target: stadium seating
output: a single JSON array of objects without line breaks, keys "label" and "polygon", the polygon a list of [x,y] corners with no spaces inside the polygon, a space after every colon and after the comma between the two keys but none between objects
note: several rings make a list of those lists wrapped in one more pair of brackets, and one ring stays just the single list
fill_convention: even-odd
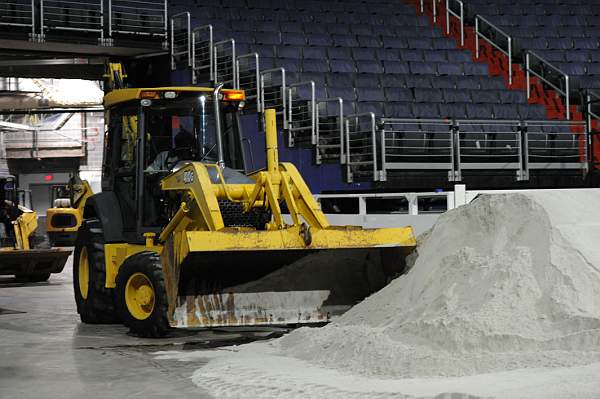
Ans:
[{"label": "stadium seating", "polygon": [[[377,111],[379,116],[434,118],[477,116],[482,117],[496,117],[494,104],[503,104],[513,110],[510,114],[522,118],[533,115],[544,118],[543,106],[526,104],[524,93],[511,93],[506,90],[500,77],[490,77],[486,64],[473,62],[468,52],[457,48],[454,41],[444,36],[439,28],[433,28],[425,16],[418,16],[412,4],[381,0],[365,9],[365,3],[356,0],[346,1],[313,2],[309,1],[271,2],[252,0],[233,2],[224,0],[201,3],[191,11],[193,25],[214,24],[216,41],[231,37],[236,40],[236,54],[252,51],[259,53],[262,68],[284,67],[289,76],[302,80],[309,78],[326,89],[322,92],[328,97],[342,97],[345,102],[344,107],[358,112]],[[414,106],[406,108],[402,104],[413,102]],[[468,112],[471,104],[479,104]]]},{"label": "stadium seating", "polygon": [[600,0],[565,0],[561,1],[541,0],[519,3],[497,0],[471,0],[467,3],[473,13],[480,14],[513,37],[518,48],[533,51],[572,77],[574,88],[600,88]]}]

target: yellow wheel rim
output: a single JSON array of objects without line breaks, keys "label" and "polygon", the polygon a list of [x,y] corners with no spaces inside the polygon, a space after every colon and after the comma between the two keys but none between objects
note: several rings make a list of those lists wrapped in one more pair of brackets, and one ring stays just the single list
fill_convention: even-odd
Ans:
[{"label": "yellow wheel rim", "polygon": [[132,316],[139,320],[145,320],[152,314],[155,303],[155,292],[152,284],[149,278],[144,273],[137,272],[130,276],[125,287],[125,299],[128,310]]},{"label": "yellow wheel rim", "polygon": [[78,266],[78,281],[80,293],[83,299],[87,299],[88,295],[89,285],[89,263],[87,249],[86,247],[83,247],[81,251]]}]

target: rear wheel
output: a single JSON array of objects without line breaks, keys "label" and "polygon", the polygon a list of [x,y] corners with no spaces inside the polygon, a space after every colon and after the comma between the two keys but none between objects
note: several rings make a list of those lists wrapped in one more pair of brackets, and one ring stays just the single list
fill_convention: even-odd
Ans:
[{"label": "rear wheel", "polygon": [[105,287],[106,281],[106,274],[103,231],[99,220],[95,219],[85,220],[79,231],[75,246],[73,266],[73,276],[74,294],[78,312],[82,322],[95,324],[108,323],[113,323],[117,321],[113,298],[113,290]]},{"label": "rear wheel", "polygon": [[116,281],[116,304],[120,318],[126,326],[130,328],[131,332],[139,336],[157,338],[165,336],[170,329],[167,313],[169,309],[160,257],[155,252],[142,252],[128,258],[119,269]]}]

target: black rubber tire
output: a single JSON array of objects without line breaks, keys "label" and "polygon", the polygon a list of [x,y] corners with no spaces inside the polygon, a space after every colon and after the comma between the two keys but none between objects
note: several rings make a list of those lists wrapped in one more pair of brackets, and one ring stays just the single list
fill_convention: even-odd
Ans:
[{"label": "black rubber tire", "polygon": [[[106,274],[103,231],[99,219],[88,219],[83,222],[81,228],[79,229],[75,246],[73,262],[73,282],[74,294],[78,312],[82,322],[92,324],[108,324],[118,322],[117,314],[114,307],[113,290],[105,287],[106,280]],[[79,286],[79,267],[80,255],[83,247],[87,248],[89,266],[88,293],[87,298],[83,298]]]},{"label": "black rubber tire", "polygon": [[[158,338],[163,337],[168,333],[171,328],[168,318],[168,300],[166,292],[163,272],[159,255],[157,253],[149,251],[144,251],[128,258],[120,268],[116,280],[116,291],[115,300],[119,316],[125,326],[129,327],[131,333],[142,337],[153,338]],[[154,290],[154,307],[150,315],[146,319],[141,320],[133,316],[128,309],[125,298],[125,288],[130,277],[136,273],[143,273],[150,281]]]}]

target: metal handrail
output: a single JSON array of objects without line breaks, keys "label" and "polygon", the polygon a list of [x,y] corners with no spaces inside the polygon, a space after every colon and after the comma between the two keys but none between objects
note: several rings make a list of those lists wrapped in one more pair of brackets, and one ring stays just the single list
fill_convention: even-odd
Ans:
[{"label": "metal handrail", "polygon": [[[176,57],[182,55],[187,55],[187,66],[192,66],[191,54],[192,54],[191,48],[192,42],[191,38],[190,19],[190,14],[188,11],[176,14],[171,17],[170,41],[171,45],[170,47],[171,55],[171,69],[174,70],[177,68],[176,61]],[[181,51],[176,51],[175,32],[175,21],[181,17],[185,18],[185,30],[187,38],[185,45],[181,46],[185,50]]]},{"label": "metal handrail", "polygon": [[[513,79],[512,63],[513,53],[512,46],[513,40],[511,36],[501,29],[496,26],[480,15],[476,15],[475,18],[476,52],[476,58],[480,59],[480,47],[479,38],[483,39],[499,51],[508,57],[508,71],[509,85],[512,85]],[[489,27],[507,39],[507,49],[504,49],[499,45],[494,42],[492,38],[488,37],[482,32],[480,30],[480,21],[484,22]]]},{"label": "metal handrail", "polygon": [[[352,165],[360,165],[372,163],[373,181],[378,181],[382,178],[385,178],[378,169],[377,154],[376,121],[375,114],[371,111],[366,113],[360,113],[347,115],[345,118],[345,123],[346,127],[345,132],[345,146],[347,155],[346,160],[347,179],[348,183],[353,181],[353,176]],[[352,162],[350,131],[350,120],[354,119],[357,126],[359,125],[358,120],[365,117],[370,119],[370,129],[371,135],[370,136],[371,143],[366,146],[361,146],[361,148],[369,148],[370,146],[372,159],[370,162],[358,162],[356,163]]]},{"label": "metal handrail", "polygon": [[[438,16],[437,9],[437,3],[438,3],[442,0],[431,0],[432,4],[432,8],[433,22],[436,23],[437,21],[437,14]],[[425,0],[420,0],[420,13],[423,14],[425,10]]]},{"label": "metal handrail", "polygon": [[[585,139],[588,144],[591,133],[585,121],[481,120],[412,119],[384,118],[381,122],[380,134],[381,180],[386,180],[388,170],[420,169],[433,170],[448,170],[449,181],[461,181],[462,169],[479,170],[491,169],[506,170],[515,170],[518,182],[528,180],[530,170],[565,169],[588,171],[592,154],[588,147],[582,149],[579,144]],[[428,125],[442,125],[447,127],[449,136],[445,136],[443,131],[427,129]],[[465,143],[481,141],[479,145],[464,147]],[[416,133],[421,134],[422,138],[409,136]],[[473,130],[478,125],[482,128]],[[393,140],[400,140],[398,145]],[[464,138],[470,136],[470,140]]]},{"label": "metal handrail", "polygon": [[[460,43],[463,47],[465,42],[464,23],[464,3],[460,0],[446,0],[446,34],[449,35],[450,33],[450,17],[453,16],[459,20],[460,24],[460,31],[461,39]],[[460,9],[460,13],[458,14],[453,11],[450,6],[450,1],[453,1],[459,4]]]},{"label": "metal handrail", "polygon": [[217,42],[215,42],[213,46],[214,54],[214,79],[215,83],[223,83],[219,79],[219,55],[218,53],[220,46],[224,45],[229,43],[231,47],[231,70],[232,88],[237,89],[238,87],[236,67],[236,44],[235,39],[231,38]]},{"label": "metal handrail", "polygon": [[[258,53],[254,52],[238,56],[236,59],[236,75],[237,84],[238,88],[244,89],[246,92],[246,100],[251,99],[255,97],[256,104],[258,113],[262,112],[261,111],[261,101],[260,78],[260,58]],[[241,87],[240,72],[240,60],[247,58],[254,58],[255,72],[256,92],[255,96],[248,94],[249,89]]]},{"label": "metal handrail", "polygon": [[[192,53],[192,83],[195,84],[197,83],[197,76],[200,70],[207,69],[208,66],[209,74],[209,80],[213,82],[215,78],[214,74],[213,45],[213,29],[212,25],[208,24],[203,26],[197,27],[192,30],[192,47],[191,45]],[[197,38],[202,31],[208,31],[208,60],[202,59],[197,60],[197,48],[196,44],[198,43]],[[197,66],[197,61],[201,61],[200,63],[205,66]]]},{"label": "metal handrail", "polygon": [[[276,113],[283,116],[283,126],[284,130],[288,128],[287,112],[286,83],[286,75],[285,68],[281,67],[274,68],[260,71],[260,93],[261,105],[260,107],[263,112],[266,108],[265,103],[265,75],[270,74],[277,73],[281,73],[281,85],[280,87],[282,99],[281,110]],[[279,103],[274,106],[279,106]]]},{"label": "metal handrail", "polygon": [[[147,0],[143,1],[131,0],[108,0],[108,37],[111,38],[114,33],[133,35],[155,36],[167,38],[169,34],[169,23],[167,11],[167,0]],[[128,24],[121,24],[118,26],[125,27],[120,29],[113,28],[113,12],[120,9],[121,21],[125,20],[129,22]],[[145,24],[140,24],[138,18],[131,18],[123,17],[122,14],[129,16],[145,16]],[[174,18],[183,13],[171,16]],[[138,13],[145,10],[144,14]],[[150,21],[148,17],[155,19]],[[143,4],[143,7],[137,4]]]},{"label": "metal handrail", "polygon": [[287,87],[288,120],[289,130],[288,128],[289,139],[288,143],[290,147],[294,146],[295,132],[308,130],[306,127],[294,127],[294,106],[292,94],[293,88],[303,86],[309,86],[311,91],[311,99],[306,102],[310,103],[310,128],[311,144],[316,146],[316,128],[315,124],[316,114],[316,95],[315,84],[313,80],[309,81],[299,82],[291,84]]},{"label": "metal handrail", "polygon": [[[565,98],[566,116],[566,120],[570,120],[570,92],[569,75],[564,72],[534,52],[527,49],[526,54],[526,73],[527,95],[528,100],[531,95],[531,88],[530,75],[535,76],[541,80],[560,94],[562,94]],[[540,63],[556,72],[564,77],[565,83],[565,89],[563,90],[552,82],[536,72],[531,67],[531,55],[540,62]]]},{"label": "metal handrail", "polygon": [[[0,20],[0,25],[14,26],[21,27],[31,27],[31,34],[35,36],[35,0],[31,0],[29,5],[29,9],[17,10],[13,10],[13,12],[19,13],[18,19],[23,21],[19,22],[1,22]],[[25,7],[27,2],[20,3],[15,1],[14,3],[9,1],[4,4],[6,5],[21,6]],[[30,18],[29,18],[23,14],[30,14]]]},{"label": "metal handrail", "polygon": [[321,136],[320,117],[321,117],[318,104],[325,103],[334,102],[338,104],[339,116],[338,114],[339,122],[339,154],[340,164],[345,164],[346,160],[345,148],[344,129],[345,125],[344,120],[344,110],[343,99],[339,97],[334,98],[317,99],[316,114],[316,163],[319,164],[321,163],[321,159],[320,148],[324,147],[321,143]]}]

